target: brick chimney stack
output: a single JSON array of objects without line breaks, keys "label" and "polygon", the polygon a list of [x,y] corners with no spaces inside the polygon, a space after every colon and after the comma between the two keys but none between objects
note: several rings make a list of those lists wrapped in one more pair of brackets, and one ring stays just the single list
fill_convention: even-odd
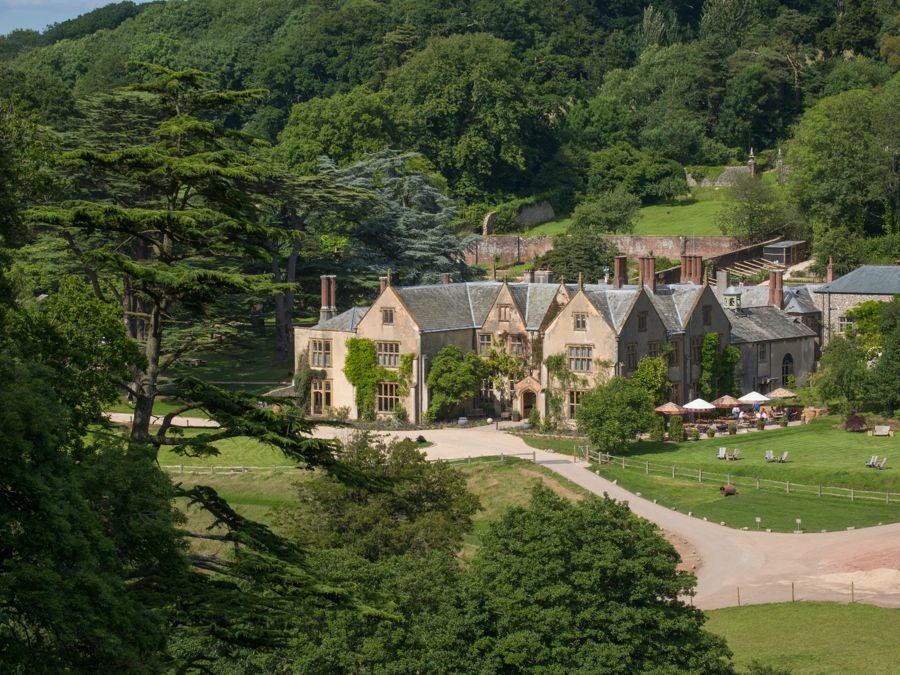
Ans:
[{"label": "brick chimney stack", "polygon": [[655,257],[651,255],[647,256],[643,256],[639,258],[639,285],[643,286],[647,286],[651,293],[655,293],[655,284],[656,280],[655,273]]},{"label": "brick chimney stack", "polygon": [[335,275],[320,275],[321,288],[320,307],[320,322],[333,318],[336,314],[336,279]]},{"label": "brick chimney stack", "polygon": [[387,278],[386,276],[383,276],[379,277],[379,294],[383,293],[388,284],[387,283]]},{"label": "brick chimney stack", "polygon": [[690,274],[689,267],[691,255],[682,254],[680,258],[681,259],[680,274],[680,283],[688,283],[690,280]]},{"label": "brick chimney stack", "polygon": [[614,259],[614,263],[613,284],[614,288],[621,288],[627,284],[627,256],[616,256]]},{"label": "brick chimney stack", "polygon": [[769,277],[769,305],[773,306],[779,309],[783,309],[783,271],[779,271],[771,270]]},{"label": "brick chimney stack", "polygon": [[442,283],[445,285],[449,285],[451,282],[451,277],[450,273],[443,273],[442,276]]},{"label": "brick chimney stack", "polygon": [[829,256],[826,271],[826,283],[832,283],[834,280],[834,268],[832,256]]}]

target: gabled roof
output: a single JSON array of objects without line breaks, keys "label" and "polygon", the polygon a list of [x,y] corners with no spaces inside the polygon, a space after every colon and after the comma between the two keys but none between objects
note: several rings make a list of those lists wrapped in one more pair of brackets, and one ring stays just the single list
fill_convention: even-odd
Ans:
[{"label": "gabled roof", "polygon": [[779,309],[769,306],[752,307],[738,310],[727,310],[726,314],[731,324],[731,344],[737,344],[809,337],[816,338],[816,333],[797,319],[789,316]]},{"label": "gabled roof", "polygon": [[320,330],[347,332],[354,332],[359,323],[371,307],[367,306],[365,307],[354,307],[325,321],[321,321],[312,327],[313,329]]},{"label": "gabled roof", "polygon": [[625,286],[617,289],[610,285],[600,284],[602,285],[584,285],[584,291],[585,295],[616,333],[620,332],[640,290],[638,286]]},{"label": "gabled roof", "polygon": [[[428,332],[472,328],[479,314],[486,315],[494,301],[501,285],[495,281],[485,285],[479,284],[456,283],[393,288],[418,325],[421,331]],[[473,297],[469,292],[469,285],[477,286],[473,303]]]},{"label": "gabled roof", "polygon": [[821,293],[881,295],[900,295],[900,265],[888,266],[864,265],[828,284],[824,285],[814,292]]},{"label": "gabled roof", "polygon": [[557,295],[559,284],[527,283],[516,283],[509,286],[525,320],[527,330],[539,330]]},{"label": "gabled roof", "polygon": [[651,301],[662,319],[667,329],[671,333],[683,332],[690,318],[691,313],[705,287],[694,284],[687,283],[683,284],[671,284],[657,286],[656,292],[650,295]]}]

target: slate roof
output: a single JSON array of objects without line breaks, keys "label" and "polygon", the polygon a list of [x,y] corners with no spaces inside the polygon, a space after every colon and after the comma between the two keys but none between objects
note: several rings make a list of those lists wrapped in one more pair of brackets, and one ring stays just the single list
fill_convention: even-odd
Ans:
[{"label": "slate roof", "polygon": [[320,330],[347,332],[354,332],[357,326],[370,308],[368,305],[364,307],[355,307],[345,311],[328,320],[321,321],[312,327],[313,329]]},{"label": "slate roof", "polygon": [[639,290],[638,286],[624,286],[618,289],[608,284],[584,285],[585,295],[617,333],[620,332],[629,311]]},{"label": "slate roof", "polygon": [[864,265],[828,284],[822,286],[814,292],[821,293],[848,294],[883,295],[900,295],[900,265],[888,266]]},{"label": "slate roof", "polygon": [[556,297],[559,288],[558,284],[529,283],[517,283],[509,285],[513,295],[520,308],[525,319],[526,329],[535,331],[540,328]]},{"label": "slate roof", "polygon": [[815,337],[816,333],[798,320],[771,306],[749,307],[737,311],[731,310],[725,310],[731,324],[731,344],[762,342],[809,337]]},{"label": "slate roof", "polygon": [[683,332],[690,317],[690,312],[705,287],[694,284],[671,284],[657,286],[656,293],[651,295],[651,300],[661,317],[667,329],[671,333]]},{"label": "slate roof", "polygon": [[[500,284],[495,282],[484,284],[455,283],[404,287],[394,287],[395,291],[412,315],[423,332],[430,332],[473,328],[477,315],[482,314],[486,315],[500,288]],[[475,287],[470,295],[469,289],[470,285]]]},{"label": "slate roof", "polygon": [[[783,299],[784,311],[790,313],[816,313],[820,312],[811,294],[821,287],[817,285],[805,285],[801,286],[783,286]],[[769,285],[753,285],[738,287],[741,292],[741,306],[745,308],[750,307],[758,307],[769,306]]]}]

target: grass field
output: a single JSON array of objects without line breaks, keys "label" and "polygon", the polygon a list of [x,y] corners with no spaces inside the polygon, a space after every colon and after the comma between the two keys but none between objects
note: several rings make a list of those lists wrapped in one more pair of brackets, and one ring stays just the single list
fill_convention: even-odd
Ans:
[{"label": "grass field", "polygon": [[[153,410],[154,414],[162,416],[180,408],[183,404],[176,399],[160,397],[155,401]],[[123,398],[120,402],[107,408],[108,412],[134,413],[134,406],[130,404]],[[191,410],[180,414],[181,416],[188,417],[207,417],[201,410]]]},{"label": "grass field", "polygon": [[[627,445],[619,454],[642,461],[722,472],[727,471],[735,475],[817,485],[900,492],[900,438],[872,438],[864,434],[846,432],[839,428],[837,418],[820,418],[807,425],[784,428],[770,428],[764,431],[675,444],[644,441]],[[741,459],[735,462],[726,462],[715,459],[720,446],[740,449]],[[884,471],[876,471],[864,465],[875,454],[889,457],[888,463]],[[788,450],[789,454],[787,463],[765,463],[765,452],[771,449],[777,456]]]},{"label": "grass field", "polygon": [[[632,444],[619,454],[641,462],[649,462],[661,468],[675,466],[687,471],[699,469],[718,474],[776,480],[802,484],[900,492],[900,470],[888,464],[883,472],[864,467],[870,455],[890,456],[893,449],[900,449],[895,439],[869,437],[864,434],[852,434],[835,427],[837,420],[824,417],[808,425],[678,444],[646,442]],[[736,528],[756,528],[755,517],[761,517],[760,527],[780,531],[796,530],[795,518],[801,518],[801,528],[806,531],[834,530],[900,521],[900,504],[874,501],[761,490],[739,484],[737,495],[725,498],[717,492],[722,481],[697,482],[696,477],[671,478],[671,474],[646,475],[641,468],[624,468],[614,463],[597,467],[601,474],[633,492],[666,506]],[[585,441],[522,436],[529,446],[571,454],[575,445],[582,445]],[[718,461],[715,454],[720,446],[740,448],[743,459],[733,462]],[[766,464],[763,454],[770,448],[780,455],[786,449],[790,454],[786,464]]]},{"label": "grass field", "polygon": [[[293,464],[281,452],[256,440],[246,437],[238,437],[219,441],[213,445],[220,451],[220,455],[201,457],[186,457],[173,451],[167,447],[159,448],[158,460],[161,465],[187,465],[203,467],[243,466],[268,467]],[[186,433],[202,433],[190,431]]]},{"label": "grass field", "polygon": [[900,634],[900,609],[888,609],[859,604],[809,603],[808,602],[746,606],[708,611],[706,629],[725,638],[733,652],[736,665],[742,671],[754,660],[764,665],[790,670],[794,675],[829,674],[891,675],[897,672],[900,661],[900,643],[892,637]]},{"label": "grass field", "polygon": [[[721,231],[716,223],[716,217],[724,204],[728,188],[695,188],[691,194],[668,203],[641,207],[633,234],[641,235],[721,236]],[[572,217],[565,217],[541,224],[524,233],[523,236],[556,235],[564,233],[572,222]]]}]

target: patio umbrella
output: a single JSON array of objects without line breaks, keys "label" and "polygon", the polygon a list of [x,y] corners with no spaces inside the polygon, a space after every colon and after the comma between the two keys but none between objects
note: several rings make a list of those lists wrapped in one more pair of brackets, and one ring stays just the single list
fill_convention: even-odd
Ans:
[{"label": "patio umbrella", "polygon": [[739,398],[739,402],[748,404],[769,402],[767,401],[771,400],[766,396],[759,393],[755,391],[753,391]]},{"label": "patio umbrella", "polygon": [[713,404],[718,408],[724,408],[729,409],[741,403],[737,399],[729,395],[725,395],[713,401]]},{"label": "patio umbrella", "polygon": [[768,394],[769,398],[774,399],[785,399],[797,397],[795,393],[785,388],[778,388]]},{"label": "patio umbrella", "polygon": [[667,416],[681,415],[688,412],[687,410],[673,402],[669,402],[655,408],[655,411]]},{"label": "patio umbrella", "polygon": [[714,405],[702,399],[698,398],[684,405],[685,409],[691,412],[704,411],[708,411],[716,409]]}]

